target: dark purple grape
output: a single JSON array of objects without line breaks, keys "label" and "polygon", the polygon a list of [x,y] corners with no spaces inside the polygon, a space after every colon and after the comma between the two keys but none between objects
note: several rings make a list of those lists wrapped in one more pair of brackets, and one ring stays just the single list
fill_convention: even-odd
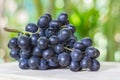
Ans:
[{"label": "dark purple grape", "polygon": [[61,44],[57,44],[54,48],[55,52],[58,54],[64,52],[64,46]]},{"label": "dark purple grape", "polygon": [[25,28],[26,31],[33,33],[37,32],[38,28],[36,24],[32,23],[31,23],[27,24],[27,26]]},{"label": "dark purple grape", "polygon": [[29,49],[21,49],[20,53],[20,57],[24,58],[28,58],[27,59],[31,57],[31,52],[32,54],[31,48],[27,48]]},{"label": "dark purple grape", "polygon": [[59,31],[59,30],[61,26],[60,22],[57,20],[52,20],[49,24],[49,28],[53,29],[57,31]]},{"label": "dark purple grape", "polygon": [[15,50],[11,50],[10,55],[10,56],[16,60],[17,60],[21,57],[19,56],[20,50],[18,49],[13,49]]},{"label": "dark purple grape", "polygon": [[91,66],[88,68],[92,71],[98,71],[100,67],[100,64],[97,60],[93,59],[92,62]]},{"label": "dark purple grape", "polygon": [[93,47],[88,47],[87,49],[86,47],[85,54],[85,55],[91,58],[97,58],[100,54],[99,50]]},{"label": "dark purple grape", "polygon": [[92,46],[92,40],[91,39],[87,37],[88,38],[83,38],[81,41],[86,48]]},{"label": "dark purple grape", "polygon": [[19,61],[19,67],[22,69],[29,69],[28,60],[29,59],[23,59]]},{"label": "dark purple grape", "polygon": [[71,61],[70,66],[69,64],[69,69],[74,72],[76,72],[82,70],[82,68],[79,63],[80,62],[75,61]]},{"label": "dark purple grape", "polygon": [[59,65],[63,67],[65,67],[69,65],[70,63],[70,55],[65,52],[61,53],[58,55],[58,57]]},{"label": "dark purple grape", "polygon": [[18,48],[18,43],[17,45],[18,38],[15,38],[15,37],[11,39],[10,40],[8,44],[8,48],[10,49],[14,49]]},{"label": "dark purple grape", "polygon": [[42,55],[42,50],[37,46],[35,47],[34,47],[32,55],[35,56],[41,57]]},{"label": "dark purple grape", "polygon": [[65,13],[61,13],[58,17],[58,20],[63,24],[61,25],[65,25],[67,21],[68,17],[69,16]]},{"label": "dark purple grape", "polygon": [[45,59],[41,58],[39,66],[39,70],[47,70],[49,68],[48,63]]},{"label": "dark purple grape", "polygon": [[85,49],[85,47],[83,43],[81,42],[77,42],[73,44],[75,45],[73,47],[76,49],[80,49],[78,50],[84,51]]},{"label": "dark purple grape", "polygon": [[71,53],[71,57],[73,61],[79,61],[84,57],[82,52],[80,50],[76,49],[74,49]]},{"label": "dark purple grape", "polygon": [[36,34],[32,34],[31,37],[31,42],[33,45],[37,45],[37,41],[39,38],[40,37],[38,33]]},{"label": "dark purple grape", "polygon": [[54,50],[51,48],[47,48],[47,49],[43,51],[42,55],[44,59],[51,59],[54,55]]},{"label": "dark purple grape", "polygon": [[56,45],[59,41],[57,36],[55,35],[53,35],[49,37],[49,41],[51,45]]},{"label": "dark purple grape", "polygon": [[33,57],[35,56],[31,57],[28,61],[28,64],[31,69],[37,69],[39,66],[39,61],[40,61],[38,57]]},{"label": "dark purple grape", "polygon": [[38,40],[38,47],[41,49],[46,49],[48,46],[49,40],[45,37],[40,37]]},{"label": "dark purple grape", "polygon": [[58,67],[59,63],[58,62],[57,56],[56,56],[52,57],[52,58],[48,60],[48,64],[51,68],[55,68]]},{"label": "dark purple grape", "polygon": [[90,67],[92,62],[90,58],[85,56],[80,62],[80,66],[83,68],[89,68]]},{"label": "dark purple grape", "polygon": [[71,35],[72,34],[70,30],[66,28],[63,28],[63,30],[62,28],[58,34],[59,41],[62,42],[66,41]]},{"label": "dark purple grape", "polygon": [[49,18],[46,16],[41,16],[37,23],[38,27],[45,29],[48,27],[49,23]]},{"label": "dark purple grape", "polygon": [[27,36],[20,36],[20,38],[18,40],[18,44],[20,48],[24,49],[30,47],[31,41],[30,43],[30,38]]}]

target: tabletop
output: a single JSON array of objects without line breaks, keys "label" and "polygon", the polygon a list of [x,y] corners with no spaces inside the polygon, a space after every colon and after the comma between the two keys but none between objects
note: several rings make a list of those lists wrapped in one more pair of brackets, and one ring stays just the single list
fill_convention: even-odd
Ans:
[{"label": "tabletop", "polygon": [[56,69],[41,71],[43,70],[29,70],[31,69],[26,70],[22,70],[18,67],[18,63],[16,62],[9,62],[11,63],[6,63],[0,64],[0,80],[120,80],[120,62],[101,62],[101,66],[100,70],[95,72],[87,71],[73,72],[68,69]]}]

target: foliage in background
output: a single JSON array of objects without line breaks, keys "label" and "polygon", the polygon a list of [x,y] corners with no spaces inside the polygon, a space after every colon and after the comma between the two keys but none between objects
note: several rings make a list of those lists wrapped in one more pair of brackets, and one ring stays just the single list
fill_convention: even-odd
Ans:
[{"label": "foliage in background", "polygon": [[[3,0],[4,6],[3,5],[4,9],[3,11],[4,13],[3,17],[7,18],[7,23],[8,27],[12,28],[19,29],[23,30],[27,23],[32,22],[36,23],[40,16],[47,12],[51,13],[54,19],[56,18],[59,13],[63,12],[67,12],[69,16],[70,23],[75,25],[76,29],[76,33],[75,34],[79,40],[84,37],[91,37],[94,41],[94,46],[98,48],[100,50],[101,54],[101,55],[98,59],[102,61],[120,61],[120,4],[119,6],[120,0],[68,0],[70,1],[66,0]],[[2,47],[0,51],[6,52],[5,53],[4,57],[1,57],[1,59],[4,59],[4,61],[10,61],[11,59],[9,56],[9,52],[6,46],[4,45],[7,45],[8,39],[9,39],[14,36],[18,36],[17,35],[13,33],[8,33],[4,32],[1,34],[6,34],[6,36],[10,38],[7,38],[2,36],[3,38],[1,43]],[[1,55],[3,53],[1,52],[0,52]]]}]

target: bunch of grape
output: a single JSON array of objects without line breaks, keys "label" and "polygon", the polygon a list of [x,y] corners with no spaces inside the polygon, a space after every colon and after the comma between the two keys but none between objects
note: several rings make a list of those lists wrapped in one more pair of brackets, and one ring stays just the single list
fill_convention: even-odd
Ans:
[{"label": "bunch of grape", "polygon": [[56,20],[52,20],[51,14],[47,13],[42,16],[39,19],[37,23],[38,24],[30,23],[25,27],[25,33],[23,33],[19,31],[18,36],[13,38],[9,41],[8,46],[11,51],[10,52],[10,56],[19,62],[19,67],[22,69],[34,69],[43,70],[61,68],[69,68],[70,70],[75,72],[80,71],[83,69],[88,69],[91,71],[96,71],[100,68],[100,64],[96,59],[100,54],[99,50],[93,47],[92,46],[92,40],[89,38],[87,37],[80,40],[82,41],[77,41],[77,39],[74,34],[75,32],[76,31],[74,26],[70,24],[69,25],[68,15],[65,13],[61,13]]}]

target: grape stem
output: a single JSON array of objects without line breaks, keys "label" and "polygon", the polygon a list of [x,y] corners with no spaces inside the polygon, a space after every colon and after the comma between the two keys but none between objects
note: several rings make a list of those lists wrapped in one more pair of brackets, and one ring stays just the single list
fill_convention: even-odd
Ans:
[{"label": "grape stem", "polygon": [[31,33],[23,31],[18,30],[16,29],[12,29],[5,27],[4,26],[4,31],[17,33],[27,34],[31,34]]},{"label": "grape stem", "polygon": [[[67,47],[64,47],[64,49],[71,51],[73,50]],[[49,46],[53,48],[55,47],[51,46]]]},{"label": "grape stem", "polygon": [[63,48],[70,51],[72,51],[72,49],[65,47]]}]

